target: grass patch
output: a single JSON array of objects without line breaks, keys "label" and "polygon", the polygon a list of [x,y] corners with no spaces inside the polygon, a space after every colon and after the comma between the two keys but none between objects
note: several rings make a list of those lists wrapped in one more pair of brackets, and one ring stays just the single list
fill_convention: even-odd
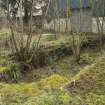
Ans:
[{"label": "grass patch", "polygon": [[8,32],[0,32],[0,38],[6,38],[10,36],[10,33]]},{"label": "grass patch", "polygon": [[[61,59],[55,62],[51,62],[53,63],[50,65],[48,65],[42,68],[34,69],[29,73],[28,73],[24,79],[23,79],[19,81],[28,82],[32,82],[33,80],[37,80],[37,81],[41,79],[41,78],[45,78],[50,76],[54,74],[57,74],[65,77],[69,79],[70,81],[72,78],[73,77],[80,72],[80,70],[84,68],[85,66],[90,65],[95,62],[95,60],[99,58],[100,55],[99,52],[94,51],[90,51],[89,49],[89,54],[87,51],[81,54],[82,59],[81,60],[82,64],[81,62],[79,65],[75,62],[75,60],[73,56],[68,56]],[[85,60],[85,61],[84,63],[84,58]],[[87,57],[85,58],[82,57]],[[91,62],[90,60],[91,58]]]},{"label": "grass patch", "polygon": [[6,67],[0,67],[0,73],[7,72],[10,70]]},{"label": "grass patch", "polygon": [[[105,99],[104,101],[105,95],[105,57],[103,57],[96,62],[96,63],[91,66],[88,67],[83,70],[73,78],[69,85],[68,84],[67,88],[72,96],[72,97],[76,99],[74,100],[76,101],[72,100],[71,105],[74,105],[74,104],[75,101],[76,102],[79,104],[75,104],[76,105],[80,105],[84,103],[86,103],[90,105],[104,105],[105,103]],[[75,81],[75,86],[74,83],[74,79]]]},{"label": "grass patch", "polygon": [[22,94],[35,95],[39,93],[39,91],[41,91],[45,89],[54,89],[59,88],[59,90],[61,86],[65,86],[63,85],[69,81],[64,77],[62,77],[58,75],[53,75],[49,77],[41,80],[42,81],[36,82],[35,82],[27,84],[23,83],[17,84],[6,84],[0,83],[0,94],[5,94],[9,95],[11,93],[15,93],[13,94],[17,93],[15,94],[19,93]]},{"label": "grass patch", "polygon": [[35,82],[28,84],[23,83],[19,84],[6,84],[0,83],[0,101],[2,104],[3,105],[11,105],[9,104],[18,105],[30,105],[28,104],[35,105],[52,105],[58,103],[60,103],[56,105],[59,105],[61,105],[61,101],[63,103],[64,101],[64,103],[68,102],[69,98],[70,98],[69,96],[66,92],[62,91],[61,92],[61,87],[62,87],[69,81],[66,78],[58,75],[53,75],[49,77],[41,80],[42,81],[36,82]]}]

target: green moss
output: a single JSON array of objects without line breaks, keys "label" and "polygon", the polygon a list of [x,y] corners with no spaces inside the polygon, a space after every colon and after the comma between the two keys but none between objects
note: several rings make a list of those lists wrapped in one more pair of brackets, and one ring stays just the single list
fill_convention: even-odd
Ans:
[{"label": "green moss", "polygon": [[59,100],[60,100],[64,103],[69,103],[72,99],[72,98],[68,93],[64,93],[60,95],[59,96]]},{"label": "green moss", "polygon": [[[104,105],[105,103],[105,99],[104,101],[105,95],[105,59],[104,57],[100,59],[96,62],[96,63],[90,66],[89,66],[83,70],[77,75],[73,78],[71,82],[67,87],[67,88],[69,91],[71,95],[72,93],[73,97],[76,96],[80,96],[82,101],[81,103],[80,101],[80,104],[77,105],[81,105],[82,103],[83,102],[85,101],[85,103],[91,103],[88,105]],[[73,85],[74,83],[73,81],[75,80],[75,86]],[[76,97],[75,100],[77,100]]]},{"label": "green moss", "polygon": [[81,58],[79,62],[81,64],[90,64],[95,63],[93,62],[97,59],[96,58],[100,56],[99,53],[93,52],[90,51],[90,52],[85,53],[81,54]]},{"label": "green moss", "polygon": [[2,104],[5,105],[3,104],[10,105],[30,105],[28,104],[35,105],[61,105],[61,103],[65,103],[65,104],[69,102],[70,98],[70,96],[66,93],[65,92],[63,89],[62,92],[60,88],[64,86],[68,81],[67,79],[61,76],[57,75],[53,75],[49,77],[42,80],[38,82],[28,83],[28,84],[26,83],[22,84],[24,83],[18,84],[8,84],[0,83],[0,94],[1,98],[0,102],[4,103]]},{"label": "green moss", "polygon": [[[88,96],[96,97],[94,99],[94,100],[100,97],[99,93],[100,94],[102,95],[100,96],[103,97],[105,96],[101,94],[104,94],[104,85],[104,72],[103,72],[105,68],[103,63],[105,60],[102,60],[100,64],[99,62],[81,71],[78,75],[73,78],[70,84],[71,85],[75,79],[76,81],[76,86],[78,82],[79,84],[79,86],[77,88],[78,94],[77,94],[78,96],[75,98],[67,93],[65,93],[65,91],[63,87],[70,81],[66,78],[64,76],[71,78],[71,75],[74,76],[73,74],[75,70],[78,71],[79,71],[79,66],[75,65],[73,61],[66,58],[66,60],[60,61],[56,64],[54,64],[53,69],[55,66],[59,66],[56,71],[53,71],[51,70],[46,72],[47,76],[48,76],[48,72],[51,76],[47,77],[46,79],[45,76],[43,76],[44,78],[37,82],[29,83],[10,84],[5,84],[1,83],[0,86],[0,95],[1,100],[5,100],[2,102],[7,104],[5,105],[30,105],[28,104],[35,105],[81,105],[81,101],[83,105],[84,103],[84,96],[86,100],[90,99],[89,98]],[[62,45],[62,43],[66,43],[68,45],[68,38],[64,39],[62,38],[58,41],[50,41],[51,46],[51,49],[55,48],[55,49]],[[85,95],[89,93],[88,92],[87,85],[90,86],[90,83],[88,84],[85,83],[90,82],[91,79],[89,78],[93,77],[92,80],[95,79],[95,81],[98,81],[96,85],[95,83],[96,88],[94,89],[88,90],[93,93],[91,94],[95,93],[96,96],[93,95]],[[86,62],[87,61],[92,61],[93,63],[93,58],[95,58],[94,56],[92,59],[90,55],[86,55],[82,58],[87,58]],[[87,103],[90,102],[90,105],[97,105],[92,103],[91,100],[89,101],[86,101]],[[77,100],[77,104],[70,104],[69,101],[72,103],[73,101],[76,102]],[[55,75],[51,75],[51,74],[55,73],[55,72],[57,73]],[[49,46],[49,42],[45,45]],[[83,94],[80,96],[79,98],[79,94]],[[100,67],[102,67],[101,69],[100,71]],[[103,102],[104,100],[102,97]],[[41,72],[40,70],[39,74]],[[40,74],[43,75],[43,74],[44,73]],[[89,79],[89,81],[86,80]],[[70,92],[72,92],[71,89]],[[80,104],[78,103],[79,101],[80,103]],[[99,72],[101,71],[102,73]],[[61,75],[56,75],[59,74]],[[86,85],[85,87],[83,86]],[[82,101],[83,98],[83,103]],[[2,69],[1,71],[3,71]],[[36,70],[35,72],[37,72]],[[99,99],[101,100],[101,98]],[[75,66],[77,67],[74,67]],[[43,70],[44,72],[44,69]],[[52,73],[49,73],[50,72]]]},{"label": "green moss", "polygon": [[8,32],[0,32],[0,38],[6,38],[10,36],[10,33]]},{"label": "green moss", "polygon": [[68,80],[64,77],[57,75],[53,75],[49,77],[49,78],[41,80],[42,81],[38,82],[39,87],[41,88],[45,87],[43,88],[58,88],[62,86],[68,82]]},{"label": "green moss", "polygon": [[3,66],[7,65],[8,60],[4,57],[1,57],[0,55],[0,65]]},{"label": "green moss", "polygon": [[42,34],[42,40],[45,41],[52,41],[57,39],[55,34]]},{"label": "green moss", "polygon": [[90,93],[85,96],[86,97],[86,101],[89,103],[93,104],[94,105],[104,105],[105,103],[105,95],[100,95],[92,93]]},{"label": "green moss", "polygon": [[5,67],[0,67],[0,73],[4,72],[8,72],[9,70],[9,68]]},{"label": "green moss", "polygon": [[59,88],[65,85],[63,84],[65,84],[69,81],[67,79],[58,75],[53,75],[53,76],[46,78],[38,82],[34,83],[35,82],[28,84],[2,84],[1,82],[0,87],[0,93],[5,94],[9,94],[7,95],[12,94],[16,94],[20,93],[21,94],[32,95],[36,96],[35,95],[41,94],[41,92],[47,89],[47,90],[52,89],[61,89]]}]

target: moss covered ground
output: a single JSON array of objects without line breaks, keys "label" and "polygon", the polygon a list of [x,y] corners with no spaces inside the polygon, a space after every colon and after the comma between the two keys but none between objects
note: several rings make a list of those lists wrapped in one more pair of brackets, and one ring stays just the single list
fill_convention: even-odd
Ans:
[{"label": "moss covered ground", "polygon": [[[62,87],[68,82],[67,78],[66,78],[62,76],[57,75],[53,75],[45,79],[43,79],[37,82],[30,83],[26,84],[28,83],[11,84],[7,84],[1,83],[0,86],[0,102],[3,104],[0,104],[1,105],[47,105],[47,100],[48,102],[49,104],[51,100],[53,103],[53,100],[51,99],[55,98],[56,93],[53,93],[53,91],[60,92],[61,90],[60,88]],[[58,93],[56,94],[60,94],[62,93]],[[44,99],[46,100],[44,103]],[[67,96],[69,97],[68,94]],[[37,101],[40,100],[39,102]],[[41,100],[41,104],[40,102]]]},{"label": "moss covered ground", "polygon": [[[81,68],[82,70],[85,66],[93,64],[100,54],[98,52],[90,51],[90,53],[87,53],[87,51],[81,55],[81,63],[80,65],[76,64],[74,59],[73,56],[69,56],[62,59],[56,62],[55,62],[51,65],[35,70],[33,70],[29,73],[23,78],[20,79],[18,83],[14,84],[4,83],[0,83],[0,100],[1,104],[0,105],[73,105],[69,103],[71,102],[74,105],[75,100],[74,101],[75,96],[69,93],[71,92],[64,87],[68,86],[68,85],[77,74],[78,76],[81,70],[82,73]],[[77,103],[80,101],[79,97],[80,96],[76,97]],[[85,57],[86,59],[84,60],[83,58]],[[96,97],[98,97],[97,95]],[[81,105],[80,103],[79,105]]]},{"label": "moss covered ground", "polygon": [[[105,57],[100,58],[101,54],[96,50],[93,50],[89,49],[82,52],[81,57],[80,64],[75,63],[75,60],[73,56],[67,56],[42,68],[34,69],[32,70],[23,77],[19,78],[18,82],[16,83],[5,83],[1,82],[0,85],[0,105],[105,105],[105,82],[104,84],[105,78]],[[58,47],[63,43],[66,43],[67,39],[69,41],[69,37],[63,38],[65,37],[61,37],[58,42],[57,40],[59,39],[54,40],[46,39],[46,38],[39,44],[41,44],[48,47],[47,48],[52,49]],[[1,56],[0,60],[0,64],[2,65],[0,68],[0,72],[3,72],[7,70],[8,66],[6,66],[7,62],[8,62],[7,58]],[[44,43],[44,40],[48,40],[48,42]]]},{"label": "moss covered ground", "polygon": [[[68,91],[69,90],[71,96],[77,98],[78,98],[79,103],[78,101],[77,104],[74,105],[80,105],[84,103],[87,105],[105,105],[105,57],[103,57],[101,58],[92,65],[88,67],[87,67],[84,69],[73,78],[72,79],[72,80],[68,86],[67,87]],[[74,87],[73,82],[75,79],[75,85]],[[73,103],[74,103],[74,101],[70,102]]]}]

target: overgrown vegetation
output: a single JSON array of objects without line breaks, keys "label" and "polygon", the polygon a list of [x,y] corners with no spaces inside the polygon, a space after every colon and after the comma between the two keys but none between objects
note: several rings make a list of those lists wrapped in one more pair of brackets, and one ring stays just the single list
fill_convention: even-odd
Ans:
[{"label": "overgrown vegetation", "polygon": [[[57,103],[57,99],[54,97],[59,97],[61,94],[62,96],[63,99],[63,94],[64,94],[66,99],[66,95],[65,93],[61,92],[63,93],[60,92],[60,87],[64,86],[68,81],[65,77],[62,77],[58,75],[52,75],[52,76],[38,82],[29,84],[23,84],[25,83],[18,85],[14,84],[8,85],[10,84],[0,84],[0,91],[1,89],[0,94],[1,98],[0,98],[1,103],[5,104],[4,105],[8,103],[9,101],[9,104],[16,104],[16,103],[21,105],[21,104],[25,105],[26,104],[28,105],[29,103],[35,105],[33,104],[39,105],[43,104],[41,105],[47,104],[49,105],[51,101],[52,104],[56,102],[53,101],[53,98]],[[14,97],[12,100],[11,97],[14,93]],[[52,93],[54,89],[55,93]],[[57,89],[59,93],[56,93]],[[48,98],[49,96],[50,94],[50,99]],[[68,94],[67,97],[68,98],[69,98]],[[67,99],[63,100],[66,101],[66,100]],[[39,99],[40,101],[40,102],[38,101]],[[58,103],[60,104],[59,101]],[[26,101],[27,99],[27,103]],[[61,101],[63,101],[62,99]]]},{"label": "overgrown vegetation", "polygon": [[[52,0],[1,0],[0,3],[0,66],[0,105],[105,105],[105,75],[105,50],[105,37],[104,33],[105,21],[105,4],[104,0]],[[87,29],[91,27],[90,31]],[[93,32],[95,28],[95,34]]]},{"label": "overgrown vegetation", "polygon": [[[105,96],[105,89],[104,78],[105,62],[104,64],[105,59],[104,57],[100,59],[101,60],[96,61],[96,63],[89,67],[88,67],[80,72],[77,76],[72,79],[75,80],[75,86],[73,86],[73,82],[71,81],[70,85],[67,86],[67,88],[72,96],[76,98],[78,98],[76,99],[75,100],[77,101],[76,105],[79,104],[79,105],[83,103],[91,104],[95,105],[99,105],[97,104],[101,105],[105,104],[104,98]],[[74,101],[72,102],[70,103],[72,103],[76,102]],[[78,102],[77,100],[78,99]]]}]

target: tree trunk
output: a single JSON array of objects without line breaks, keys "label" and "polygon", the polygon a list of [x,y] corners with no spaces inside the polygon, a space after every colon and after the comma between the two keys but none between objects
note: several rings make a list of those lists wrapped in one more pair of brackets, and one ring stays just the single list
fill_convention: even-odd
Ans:
[{"label": "tree trunk", "polygon": [[28,1],[29,0],[25,0],[24,13],[25,11],[24,20],[24,24],[27,25],[28,25],[29,21],[29,17],[28,13],[29,13],[27,5]]}]

